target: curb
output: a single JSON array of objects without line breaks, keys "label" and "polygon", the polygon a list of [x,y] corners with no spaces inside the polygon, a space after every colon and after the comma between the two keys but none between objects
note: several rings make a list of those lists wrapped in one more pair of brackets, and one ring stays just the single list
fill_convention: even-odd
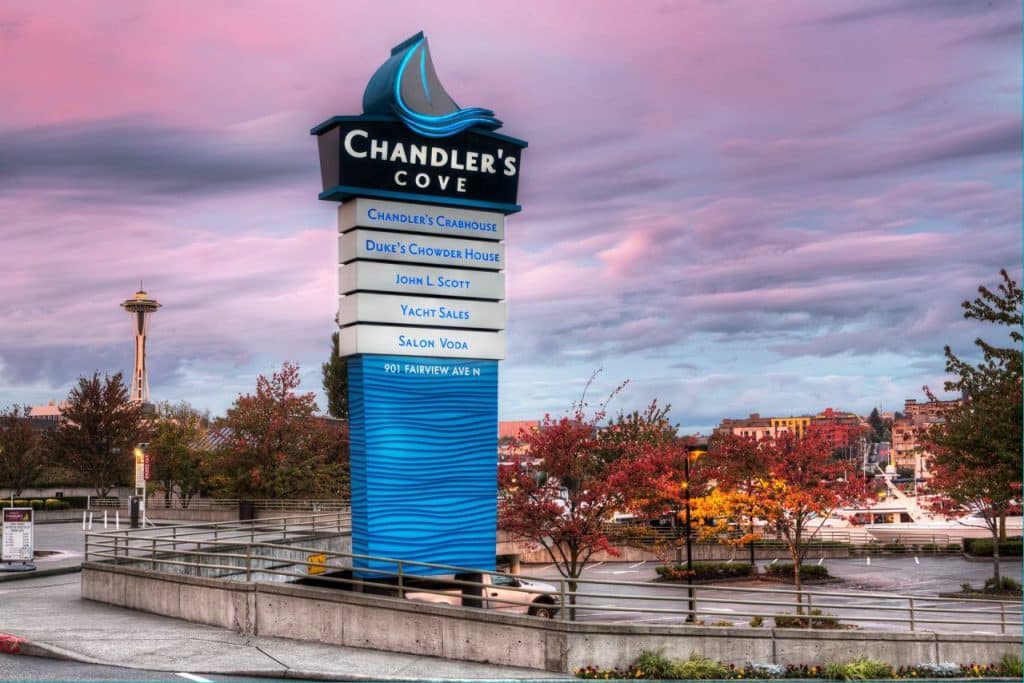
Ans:
[{"label": "curb", "polygon": [[60,648],[55,646],[33,642],[16,635],[0,633],[0,654],[31,656],[51,659],[109,666],[119,666]]},{"label": "curb", "polygon": [[71,566],[47,568],[48,569],[37,569],[33,571],[20,572],[0,573],[0,583],[11,581],[23,580],[68,574],[77,573],[81,572],[81,564],[76,564]]}]

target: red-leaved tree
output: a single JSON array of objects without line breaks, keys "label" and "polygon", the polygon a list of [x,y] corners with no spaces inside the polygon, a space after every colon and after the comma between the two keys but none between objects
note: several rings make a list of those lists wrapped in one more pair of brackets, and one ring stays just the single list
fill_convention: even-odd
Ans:
[{"label": "red-leaved tree", "polygon": [[830,517],[840,508],[863,504],[869,497],[867,483],[852,461],[833,458],[833,450],[827,439],[813,433],[798,437],[789,432],[784,432],[773,438],[765,438],[756,443],[765,474],[755,480],[752,492],[757,499],[768,528],[776,532],[786,543],[793,565],[793,578],[797,594],[797,611],[802,612],[799,592],[801,588],[800,565],[806,554],[806,542],[814,537],[822,521]]},{"label": "red-leaved tree", "polygon": [[540,469],[530,472],[523,468],[520,455],[513,466],[500,468],[499,479],[503,499],[499,509],[499,528],[544,548],[560,573],[569,580],[570,618],[574,618],[575,595],[577,580],[593,555],[601,551],[617,555],[606,534],[605,522],[614,511],[623,509],[626,501],[622,458],[608,460],[601,456],[597,425],[601,416],[588,419],[579,408],[572,415],[558,419],[546,415],[538,429],[522,432],[520,439],[529,459],[542,461]]}]

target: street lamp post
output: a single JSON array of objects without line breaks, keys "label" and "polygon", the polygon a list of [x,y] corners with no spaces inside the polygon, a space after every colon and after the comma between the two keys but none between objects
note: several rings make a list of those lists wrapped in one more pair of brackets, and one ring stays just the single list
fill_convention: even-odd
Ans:
[{"label": "street lamp post", "polygon": [[696,603],[693,582],[692,555],[692,533],[690,491],[690,464],[691,458],[696,459],[702,451],[687,449],[684,465],[685,489],[684,494],[685,510],[686,516],[685,521],[687,572],[688,613],[686,622],[696,622]]}]

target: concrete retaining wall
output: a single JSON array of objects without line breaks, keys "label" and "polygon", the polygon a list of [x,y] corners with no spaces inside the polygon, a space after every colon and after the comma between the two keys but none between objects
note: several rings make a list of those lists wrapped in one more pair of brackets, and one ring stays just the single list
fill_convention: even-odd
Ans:
[{"label": "concrete retaining wall", "polygon": [[580,624],[488,611],[463,610],[336,590],[283,584],[247,583],[174,575],[99,563],[82,564],[82,594],[84,598],[231,629],[245,634],[283,637],[339,645],[418,654],[568,673],[582,666],[626,667],[644,650],[662,648],[670,657],[685,657],[694,651],[726,663],[823,664],[832,661],[847,661],[862,655],[900,666],[931,662],[996,662],[1005,653],[1019,654],[1022,642],[1020,634],[1002,636],[776,629]]}]

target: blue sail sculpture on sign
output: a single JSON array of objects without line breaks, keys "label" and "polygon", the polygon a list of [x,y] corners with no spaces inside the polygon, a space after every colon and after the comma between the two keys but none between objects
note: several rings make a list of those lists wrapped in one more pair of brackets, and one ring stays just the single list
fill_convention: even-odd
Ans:
[{"label": "blue sail sculpture on sign", "polygon": [[422,31],[392,49],[391,57],[377,70],[369,82],[363,96],[364,115],[396,115],[409,129],[420,135],[433,138],[450,137],[471,128],[494,130],[501,127],[502,122],[494,117],[493,111],[478,107],[460,108],[444,89],[436,76],[427,41]]}]

